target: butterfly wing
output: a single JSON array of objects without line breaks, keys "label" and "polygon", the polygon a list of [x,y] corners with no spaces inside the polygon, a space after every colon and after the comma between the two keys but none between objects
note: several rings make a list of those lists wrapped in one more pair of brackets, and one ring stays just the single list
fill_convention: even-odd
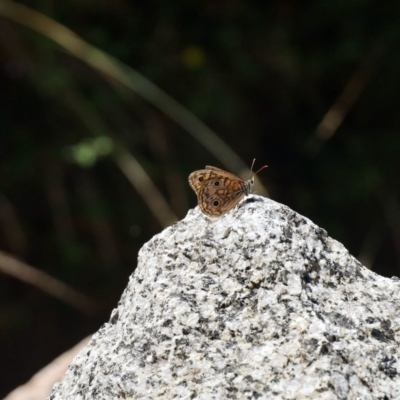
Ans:
[{"label": "butterfly wing", "polygon": [[206,169],[193,172],[189,177],[189,184],[195,192],[198,198],[198,203],[201,210],[204,214],[213,217],[218,217],[224,214],[234,207],[245,195],[245,182],[235,175],[214,167],[207,166]]}]

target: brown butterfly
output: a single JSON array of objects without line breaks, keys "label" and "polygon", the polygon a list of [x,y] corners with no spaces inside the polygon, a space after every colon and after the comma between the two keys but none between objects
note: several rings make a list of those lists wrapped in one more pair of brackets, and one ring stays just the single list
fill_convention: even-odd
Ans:
[{"label": "brown butterfly", "polygon": [[[267,166],[266,164],[256,172],[249,180],[245,181],[233,174],[216,167],[206,165],[205,169],[195,171],[189,175],[189,184],[196,194],[198,199],[198,205],[203,213],[211,217],[219,217],[229,211],[238,204],[243,197],[249,195],[254,182],[254,176]],[[251,171],[255,161],[253,160]]]}]

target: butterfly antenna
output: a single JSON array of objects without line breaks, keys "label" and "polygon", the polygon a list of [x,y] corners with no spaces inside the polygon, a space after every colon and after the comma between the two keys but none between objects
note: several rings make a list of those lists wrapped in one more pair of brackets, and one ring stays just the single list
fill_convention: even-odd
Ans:
[{"label": "butterfly antenna", "polygon": [[264,166],[260,168],[257,172],[254,173],[254,175],[257,175],[259,172],[268,167],[268,165],[264,165]]},{"label": "butterfly antenna", "polygon": [[[253,179],[255,175],[256,175],[262,170],[268,167],[269,166],[265,165],[262,167],[256,172],[252,175],[252,177]],[[251,167],[251,172],[253,172],[253,168],[256,160],[254,157]]]},{"label": "butterfly antenna", "polygon": [[254,157],[251,167],[251,172],[253,172],[253,167],[255,163],[256,159]]}]

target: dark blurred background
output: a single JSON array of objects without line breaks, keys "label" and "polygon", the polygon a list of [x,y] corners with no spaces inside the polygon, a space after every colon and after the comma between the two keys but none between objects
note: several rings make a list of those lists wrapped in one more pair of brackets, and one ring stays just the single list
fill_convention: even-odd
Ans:
[{"label": "dark blurred background", "polygon": [[[15,269],[8,259],[0,257],[0,337],[2,361],[0,365],[0,397],[28,379],[33,373],[107,321],[135,268],[140,246],[197,204],[186,180],[190,172],[210,164],[238,173],[256,157],[256,168],[268,164],[258,177],[272,199],[285,204],[327,230],[330,236],[340,241],[365,265],[383,276],[400,275],[400,214],[399,183],[400,3],[362,0],[290,1],[131,1],[117,0],[23,1],[28,8],[14,8],[15,3],[0,1],[0,250],[40,271],[33,279],[40,286],[43,271],[92,299],[73,302],[59,300],[23,280],[23,270]],[[55,20],[86,41],[85,47],[75,46],[81,57],[75,57],[67,47],[53,41],[65,34]],[[109,55],[116,69],[108,68]],[[73,46],[73,36],[65,41]]]}]

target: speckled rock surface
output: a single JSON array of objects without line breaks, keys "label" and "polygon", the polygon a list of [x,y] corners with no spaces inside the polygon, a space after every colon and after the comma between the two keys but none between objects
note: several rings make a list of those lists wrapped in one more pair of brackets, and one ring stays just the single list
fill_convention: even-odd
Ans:
[{"label": "speckled rock surface", "polygon": [[400,400],[400,281],[379,276],[364,267],[339,243],[329,237],[325,231],[285,206],[253,194],[232,211],[218,219],[211,219],[201,214],[198,208],[189,212],[185,219],[168,228],[144,245],[139,254],[139,264],[109,322],[96,333],[87,347],[77,356],[62,380],[54,387],[51,399],[300,399],[391,399]]}]

